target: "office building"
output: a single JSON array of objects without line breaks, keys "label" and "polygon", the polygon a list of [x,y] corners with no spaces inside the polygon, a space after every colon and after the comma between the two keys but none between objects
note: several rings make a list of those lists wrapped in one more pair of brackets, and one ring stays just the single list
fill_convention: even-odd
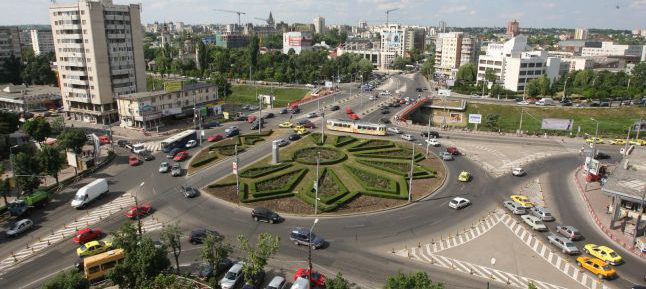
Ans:
[{"label": "office building", "polygon": [[574,38],[576,40],[586,40],[588,37],[588,30],[585,28],[577,28],[575,29]]},{"label": "office building", "polygon": [[52,32],[51,30],[41,30],[31,29],[30,32],[31,43],[33,51],[35,55],[47,54],[53,52],[54,52],[54,42]]},{"label": "office building", "polygon": [[622,57],[636,61],[646,61],[646,45],[623,45],[615,44],[609,41],[603,41],[600,46],[596,45],[592,47],[585,46],[581,48],[581,56],[613,56]]},{"label": "office building", "polygon": [[[500,85],[509,90],[520,92],[524,91],[527,84],[532,80],[546,75],[552,82],[559,76],[560,62],[560,58],[548,56],[547,52],[543,51],[525,51],[527,47],[527,37],[523,35],[519,35],[504,43],[505,44],[492,43],[488,45],[486,54],[479,57],[477,75],[477,81],[485,81],[485,75],[487,70],[493,71],[496,77],[495,83]],[[491,81],[488,86],[494,85]]]},{"label": "office building", "polygon": [[225,33],[215,33],[215,45],[226,48],[241,48],[246,46],[249,41],[249,37],[238,33],[229,33],[223,32]]},{"label": "office building", "polygon": [[311,50],[313,43],[313,38],[311,33],[307,32],[287,32],[283,34],[283,53],[287,55],[292,48],[296,54],[300,54],[304,50]]},{"label": "office building", "polygon": [[62,99],[65,113],[74,120],[96,123],[109,124],[118,121],[116,96],[146,91],[145,68],[142,39],[142,28],[140,18],[141,7],[137,4],[121,5],[113,4],[111,0],[92,1],[88,0],[81,0],[77,3],[54,4],[49,7]]},{"label": "office building", "polygon": [[314,26],[314,32],[320,34],[325,33],[325,18],[319,16],[315,18],[314,18],[313,22]]},{"label": "office building", "polygon": [[11,57],[12,55],[20,59],[21,57],[20,33],[17,27],[6,26],[4,27],[0,27],[0,70],[1,70],[5,60]]},{"label": "office building", "polygon": [[478,38],[462,32],[452,32],[448,33],[438,33],[436,40],[436,51],[435,64],[436,72],[441,73],[449,77],[454,79],[460,66],[471,62],[475,62],[477,57],[477,53],[479,50],[479,42]]},{"label": "office building", "polygon": [[411,27],[406,29],[406,33],[405,38],[407,40],[405,50],[408,51],[415,50],[424,51],[426,34],[426,29],[419,27]]},{"label": "office building", "polygon": [[389,69],[396,57],[404,57],[408,43],[413,40],[407,38],[406,28],[398,24],[389,24],[386,26],[379,26],[378,31],[381,37],[380,48],[381,55],[380,56],[381,60],[379,61],[382,69]]},{"label": "office building", "polygon": [[519,22],[515,20],[511,21],[507,24],[507,29],[506,34],[511,37],[515,37],[519,35]]}]

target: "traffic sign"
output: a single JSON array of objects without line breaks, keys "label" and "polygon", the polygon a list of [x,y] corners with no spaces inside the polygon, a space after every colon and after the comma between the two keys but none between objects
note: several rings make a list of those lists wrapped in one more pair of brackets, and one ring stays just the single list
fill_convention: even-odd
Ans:
[{"label": "traffic sign", "polygon": [[468,123],[477,124],[481,124],[482,115],[480,114],[469,114]]},{"label": "traffic sign", "polygon": [[232,171],[233,171],[232,173],[236,175],[238,174],[237,162],[233,161],[235,162],[232,162]]}]

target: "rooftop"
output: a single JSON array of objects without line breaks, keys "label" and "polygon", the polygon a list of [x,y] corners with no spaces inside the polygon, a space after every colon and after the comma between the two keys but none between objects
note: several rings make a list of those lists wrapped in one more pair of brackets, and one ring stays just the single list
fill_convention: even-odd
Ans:
[{"label": "rooftop", "polygon": [[38,85],[29,86],[21,85],[4,84],[0,84],[0,97],[5,98],[12,98],[14,99],[22,97],[24,95],[30,96],[45,95],[60,95],[60,88],[54,86]]},{"label": "rooftop", "polygon": [[190,91],[203,88],[211,87],[215,87],[215,85],[206,83],[195,83],[191,84],[187,84],[183,85],[182,89],[177,91],[173,91],[169,92],[164,90],[152,91],[141,92],[123,95],[116,96],[117,99],[131,100],[142,99],[154,96],[158,96],[170,94],[178,92],[183,92]]},{"label": "rooftop", "polygon": [[631,200],[635,202],[641,202],[645,191],[646,191],[646,148],[642,147],[636,147],[628,157],[629,163],[629,168],[624,170],[624,160],[615,169],[608,178],[608,182],[603,186],[602,191],[608,195],[618,195],[623,199]]}]

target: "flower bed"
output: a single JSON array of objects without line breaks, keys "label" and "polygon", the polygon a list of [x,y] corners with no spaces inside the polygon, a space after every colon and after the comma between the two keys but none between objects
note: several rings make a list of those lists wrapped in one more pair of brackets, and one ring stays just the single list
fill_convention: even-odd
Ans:
[{"label": "flower bed", "polygon": [[[390,161],[371,159],[357,159],[358,163],[391,173],[406,177],[407,179],[410,172],[410,162],[402,161]],[[434,177],[436,173],[419,165],[415,164],[413,172],[413,179],[418,179]]]},{"label": "flower bed", "polygon": [[211,162],[217,159],[219,157],[215,154],[213,153],[203,158],[192,161],[190,165],[195,168],[198,167],[202,166]]},{"label": "flower bed", "polygon": [[324,135],[323,137],[323,141],[321,144],[321,133],[311,133],[309,136],[315,144],[320,146],[321,145],[325,144],[326,140],[327,142],[328,135]]},{"label": "flower bed", "polygon": [[274,195],[284,194],[288,193],[293,194],[293,188],[309,170],[305,168],[302,168],[264,179],[256,182],[251,185],[251,198],[256,199],[266,197],[270,197]]},{"label": "flower bed", "polygon": [[264,140],[264,138],[257,136],[256,136],[251,135],[242,137],[243,139],[243,143],[246,145],[255,145],[256,143]]},{"label": "flower bed", "polygon": [[374,191],[397,194],[399,186],[397,182],[389,178],[352,166],[344,165],[344,169],[359,183],[367,190]]},{"label": "flower bed", "polygon": [[365,140],[347,149],[350,152],[354,152],[368,150],[380,149],[389,148],[395,147],[394,143],[390,141],[384,140],[371,139],[369,140]]},{"label": "flower bed", "polygon": [[256,178],[264,176],[281,170],[289,167],[292,165],[289,163],[281,163],[281,164],[262,166],[245,169],[244,171],[240,172],[240,177],[245,178]]},{"label": "flower bed", "polygon": [[[358,157],[376,158],[395,159],[399,159],[403,160],[406,159],[410,160],[412,152],[412,150],[405,149],[401,148],[389,148],[385,149],[382,149],[366,152],[355,153],[354,155]],[[423,160],[424,156],[422,153],[416,152],[415,157],[415,161],[419,161],[421,157]]]},{"label": "flower bed", "polygon": [[[217,149],[218,153],[225,156],[231,156],[235,155],[235,145],[228,145],[226,146],[222,146],[218,148]],[[244,148],[240,147],[238,147],[237,150],[238,153],[240,153],[244,151]]]},{"label": "flower bed", "polygon": [[308,147],[296,151],[293,155],[293,160],[300,163],[310,165],[316,165],[317,161],[317,157],[320,151],[320,159],[319,163],[323,165],[327,165],[334,164],[338,163],[346,159],[346,154],[339,150],[333,148],[327,147]]},{"label": "flower bed", "polygon": [[343,135],[339,135],[338,137],[337,135],[334,145],[336,147],[341,147],[356,141],[357,139],[351,136]]}]

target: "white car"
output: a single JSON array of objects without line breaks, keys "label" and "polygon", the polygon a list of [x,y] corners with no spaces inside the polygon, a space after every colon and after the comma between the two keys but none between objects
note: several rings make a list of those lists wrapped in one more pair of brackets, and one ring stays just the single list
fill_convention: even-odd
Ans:
[{"label": "white car", "polygon": [[440,142],[435,138],[430,138],[425,140],[428,145],[436,147],[440,146]]},{"label": "white car", "polygon": [[470,201],[468,199],[460,197],[456,197],[449,202],[449,207],[457,210],[460,209],[461,209],[469,205],[470,205]]},{"label": "white car", "polygon": [[196,140],[192,140],[192,139],[188,141],[185,146],[187,148],[192,148],[196,146],[198,145],[196,144],[198,144]]},{"label": "white car", "polygon": [[160,165],[159,169],[159,173],[167,173],[169,171],[170,167],[169,163],[167,162],[162,162]]},{"label": "white car", "polygon": [[542,221],[538,218],[532,215],[522,215],[521,217],[525,223],[529,225],[533,230],[538,231],[547,231],[547,228]]},{"label": "white car", "polygon": [[181,176],[182,172],[181,166],[180,165],[176,163],[171,168],[171,176],[175,177],[176,176]]},{"label": "white car", "polygon": [[18,221],[17,221],[11,225],[9,229],[7,229],[6,234],[9,237],[13,237],[18,235],[28,230],[33,227],[34,224],[32,220],[28,219],[22,219]]},{"label": "white car", "polygon": [[413,141],[414,139],[412,135],[408,134],[403,134],[402,133],[401,138],[408,141]]},{"label": "white car", "polygon": [[139,144],[134,144],[132,150],[133,153],[138,154],[141,152],[145,151],[146,149],[143,143],[137,143]]},{"label": "white car", "polygon": [[522,167],[516,167],[512,169],[512,175],[515,176],[522,176],[526,174],[526,173]]},{"label": "white car", "polygon": [[386,129],[388,133],[389,132],[396,134],[401,134],[402,132],[399,128],[395,127],[389,127]]},{"label": "white car", "polygon": [[504,201],[503,203],[504,207],[510,210],[513,214],[518,215],[523,215],[527,213],[525,208],[519,205],[512,201]]},{"label": "white car", "polygon": [[313,118],[317,117],[317,113],[315,112],[311,112],[307,114],[307,118]]}]

